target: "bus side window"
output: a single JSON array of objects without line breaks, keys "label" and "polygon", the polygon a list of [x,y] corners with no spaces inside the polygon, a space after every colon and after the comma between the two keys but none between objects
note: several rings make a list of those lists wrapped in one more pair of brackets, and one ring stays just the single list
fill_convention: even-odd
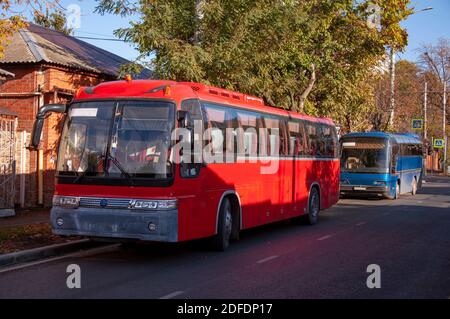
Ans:
[{"label": "bus side window", "polygon": [[309,145],[309,154],[313,157],[320,157],[320,146],[319,141],[318,126],[314,123],[308,123],[307,126],[307,132],[308,130],[307,136],[309,139],[310,144]]},{"label": "bus side window", "polygon": [[315,156],[317,147],[316,142],[316,128],[313,123],[309,122],[308,121],[305,125],[306,135],[306,142],[307,140],[306,147],[306,155],[313,156]]},{"label": "bus side window", "polygon": [[196,99],[191,99],[187,100],[184,100],[181,105],[181,110],[189,112],[192,120],[203,120],[202,112],[200,102]]},{"label": "bus side window", "polygon": [[281,136],[279,119],[278,118],[270,117],[266,117],[265,120],[265,125],[268,130],[269,138],[269,155],[272,156],[276,155],[280,155],[281,145]]},{"label": "bus side window", "polygon": [[332,147],[332,157],[334,158],[338,158],[340,157],[339,148],[339,144],[337,132],[335,127],[331,127],[330,129],[331,129]]},{"label": "bus side window", "polygon": [[[240,111],[236,111],[240,131],[242,129],[243,137],[238,142],[238,154],[248,157],[253,156],[257,156],[258,152],[258,133],[257,129],[261,121],[258,114],[252,112],[244,111],[238,110]],[[237,136],[240,137],[241,133]]]},{"label": "bus side window", "polygon": [[289,154],[289,139],[288,124],[286,119],[280,119],[280,145],[279,154],[282,156],[288,156]]},{"label": "bus side window", "polygon": [[333,134],[333,128],[330,126],[326,125],[322,125],[322,135],[323,141],[325,145],[324,149],[325,149],[323,156],[329,158],[333,158],[336,156],[335,153],[336,146],[335,143],[335,137]]},{"label": "bus side window", "polygon": [[226,114],[225,123],[226,130],[225,139],[225,145],[226,155],[229,156],[228,159],[233,159],[234,162],[237,158],[239,141],[238,140],[239,136],[236,130],[239,126],[238,119],[236,111],[232,109],[228,109]]},{"label": "bus side window", "polygon": [[298,156],[305,155],[305,143],[304,134],[305,136],[303,122],[297,121],[291,121],[288,123],[289,131],[289,155],[292,156]]},{"label": "bus side window", "polygon": [[325,134],[325,127],[323,124],[317,123],[316,126],[317,127],[316,131],[317,151],[315,155],[316,157],[323,158],[328,157],[327,152],[326,138],[327,138]]},{"label": "bus side window", "polygon": [[226,150],[225,136],[226,132],[226,109],[216,105],[212,104],[205,103],[204,106],[205,110],[206,126],[208,130],[209,134],[207,143],[211,145],[213,154],[211,155],[223,154]]}]

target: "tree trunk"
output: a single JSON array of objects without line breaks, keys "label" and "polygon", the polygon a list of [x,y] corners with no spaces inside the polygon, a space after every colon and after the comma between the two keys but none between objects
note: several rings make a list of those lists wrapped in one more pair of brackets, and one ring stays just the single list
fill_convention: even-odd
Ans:
[{"label": "tree trunk", "polygon": [[303,112],[304,110],[304,104],[307,98],[314,86],[316,80],[316,76],[315,65],[313,64],[311,64],[311,75],[306,88],[301,95],[299,100],[299,104],[298,106],[299,112]]}]

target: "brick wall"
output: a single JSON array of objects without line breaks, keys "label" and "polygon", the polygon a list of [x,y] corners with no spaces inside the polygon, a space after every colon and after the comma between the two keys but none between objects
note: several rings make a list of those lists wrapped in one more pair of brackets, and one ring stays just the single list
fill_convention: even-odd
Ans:
[{"label": "brick wall", "polygon": [[[95,85],[104,80],[104,78],[94,74],[88,74],[62,68],[36,65],[23,64],[19,66],[2,65],[2,68],[15,74],[15,78],[0,84],[0,105],[18,114],[18,125],[17,132],[26,131],[31,133],[38,106],[48,103],[67,103],[72,97],[66,93],[73,92],[81,86],[88,86]],[[51,200],[54,189],[54,176],[56,164],[56,151],[62,127],[62,115],[53,114],[46,121],[43,132],[43,139],[41,143],[44,157],[43,162],[44,173],[43,178],[44,206],[51,206]],[[25,197],[26,206],[32,207],[38,205],[37,156],[37,152],[27,152],[28,162],[25,179]],[[23,96],[2,96],[2,93],[19,93]],[[64,94],[54,94],[55,88],[65,90]],[[37,92],[41,87],[41,95],[32,95]]]}]

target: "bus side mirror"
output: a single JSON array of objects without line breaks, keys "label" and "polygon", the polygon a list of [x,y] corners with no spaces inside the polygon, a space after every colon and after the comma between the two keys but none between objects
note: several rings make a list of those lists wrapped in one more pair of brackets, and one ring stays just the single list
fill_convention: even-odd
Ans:
[{"label": "bus side mirror", "polygon": [[189,112],[182,110],[178,110],[177,113],[177,120],[180,124],[180,127],[185,128],[191,128],[192,126],[192,121]]},{"label": "bus side mirror", "polygon": [[31,137],[31,141],[29,147],[30,150],[34,150],[38,149],[40,142],[44,121],[48,114],[53,112],[58,113],[65,113],[67,109],[67,104],[48,104],[40,108],[37,115],[36,114],[36,119],[34,123]]}]

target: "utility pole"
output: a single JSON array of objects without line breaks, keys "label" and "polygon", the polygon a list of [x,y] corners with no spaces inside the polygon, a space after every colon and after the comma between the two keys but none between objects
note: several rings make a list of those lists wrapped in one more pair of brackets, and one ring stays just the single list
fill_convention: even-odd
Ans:
[{"label": "utility pole", "polygon": [[423,135],[424,140],[427,140],[427,96],[428,92],[427,88],[428,88],[427,82],[425,82],[424,87],[424,106],[423,113],[424,117],[423,132],[424,132]]},{"label": "utility pole", "polygon": [[200,32],[199,28],[200,22],[203,16],[202,15],[201,4],[202,6],[202,0],[195,0],[195,18],[196,28],[194,33],[194,37],[193,41],[194,45],[198,45],[200,41]]},{"label": "utility pole", "polygon": [[393,47],[391,47],[390,54],[390,63],[389,67],[390,77],[390,112],[388,125],[391,130],[393,128],[395,111],[395,51]]},{"label": "utility pole", "polygon": [[446,127],[447,123],[446,116],[446,95],[447,85],[445,77],[444,79],[444,83],[443,102],[443,129],[444,147],[443,166],[443,170],[445,175],[447,172],[446,163],[447,165],[447,140]]}]

